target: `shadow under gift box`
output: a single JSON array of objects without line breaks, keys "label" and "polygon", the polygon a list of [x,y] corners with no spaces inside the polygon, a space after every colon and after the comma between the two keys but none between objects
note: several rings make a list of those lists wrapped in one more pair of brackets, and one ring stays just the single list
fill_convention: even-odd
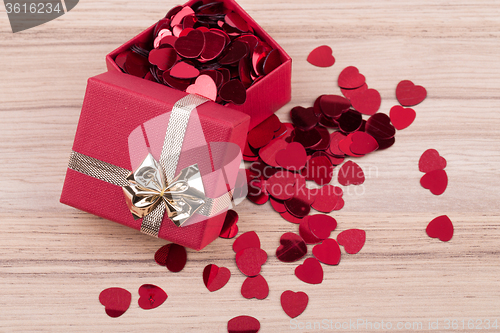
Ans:
[{"label": "shadow under gift box", "polygon": [[[147,121],[159,115],[170,111],[177,101],[188,94],[160,84],[123,73],[114,61],[114,57],[135,43],[151,41],[154,25],[146,30],[106,56],[108,72],[96,76],[89,79],[73,147],[74,151],[132,171],[128,147],[128,137],[133,130]],[[242,105],[228,104],[224,106],[213,102],[207,102],[197,108],[206,142],[231,142],[237,144],[243,152],[248,131],[271,115],[291,99],[291,59],[277,43],[233,0],[224,0],[225,6],[236,12],[250,24],[258,37],[280,52],[282,64],[248,89],[246,102]],[[72,170],[68,168],[60,201],[76,208],[135,229],[140,230],[142,219],[135,220],[126,204],[122,188]],[[178,227],[165,215],[158,236],[169,241],[197,250],[202,249],[218,237],[224,221],[226,212],[185,227]],[[192,5],[196,1],[190,1],[185,5]]]}]

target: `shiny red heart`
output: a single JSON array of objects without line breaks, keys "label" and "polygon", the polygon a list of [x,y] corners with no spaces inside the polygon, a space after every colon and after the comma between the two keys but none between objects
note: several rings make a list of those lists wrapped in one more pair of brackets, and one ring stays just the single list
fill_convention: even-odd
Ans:
[{"label": "shiny red heart", "polygon": [[179,55],[185,58],[195,58],[199,57],[204,49],[205,45],[205,35],[201,30],[195,29],[189,32],[186,36],[180,37],[176,41],[174,47]]},{"label": "shiny red heart", "polygon": [[392,123],[397,130],[401,130],[406,128],[411,125],[416,117],[416,113],[413,109],[409,108],[405,108],[401,106],[397,105],[391,108],[390,113],[390,118]]},{"label": "shiny red heart", "polygon": [[446,168],[447,162],[445,158],[441,156],[437,150],[433,149],[427,149],[421,156],[419,160],[419,171],[426,173],[436,170],[442,170]]},{"label": "shiny red heart", "polygon": [[341,257],[341,253],[340,248],[336,240],[328,238],[326,239],[320,244],[314,246],[312,252],[315,258],[316,258],[320,261],[325,264],[332,265],[338,265],[340,261]]},{"label": "shiny red heart", "polygon": [[425,188],[430,190],[432,194],[437,195],[441,195],[447,189],[448,179],[447,174],[445,170],[434,170],[427,173],[421,178],[420,182],[421,186]]},{"label": "shiny red heart", "polygon": [[230,271],[225,267],[219,267],[214,264],[209,264],[204,268],[203,275],[203,280],[206,287],[211,292],[218,290],[225,286],[229,280],[231,275]]},{"label": "shiny red heart", "polygon": [[365,79],[364,75],[360,74],[358,69],[357,68],[353,66],[349,66],[344,69],[340,74],[338,80],[338,85],[342,88],[350,89],[354,89],[360,87],[364,84],[365,84]]},{"label": "shiny red heart", "polygon": [[437,238],[444,242],[448,241],[453,237],[454,229],[452,221],[445,214],[441,216],[437,217],[431,221],[426,228],[426,232],[430,238]]},{"label": "shiny red heart", "polygon": [[217,97],[217,87],[215,83],[211,77],[207,75],[199,75],[196,79],[194,84],[187,87],[186,92],[190,94],[196,94],[207,98],[213,101],[215,101]]},{"label": "shiny red heart", "polygon": [[204,33],[205,41],[205,46],[200,56],[200,58],[206,61],[214,59],[220,55],[224,49],[226,41],[225,37],[222,35],[213,31],[209,31]]},{"label": "shiny red heart", "polygon": [[349,145],[350,151],[356,154],[364,155],[377,150],[379,146],[377,141],[369,134],[361,131],[358,131],[351,134],[351,144]]},{"label": "shiny red heart", "polygon": [[359,185],[365,182],[365,176],[363,171],[359,165],[352,161],[346,161],[342,166],[338,173],[338,183],[344,186],[353,185]]},{"label": "shiny red heart", "polygon": [[284,205],[287,211],[288,212],[292,215],[298,218],[303,218],[309,214],[310,210],[310,204],[307,200],[307,198],[302,198],[298,196],[293,196],[293,197],[289,199],[284,201]]},{"label": "shiny red heart", "polygon": [[307,252],[307,246],[304,241],[300,236],[296,234],[291,232],[287,232],[282,235],[280,239],[280,245],[276,251],[276,255],[279,260],[283,262],[293,262],[298,260],[304,256]]},{"label": "shiny red heart", "polygon": [[324,185],[326,186],[321,187],[314,201],[311,206],[316,210],[324,213],[328,213],[335,210],[338,203],[342,198],[343,192],[341,188],[336,186],[328,185]]},{"label": "shiny red heart", "polygon": [[105,306],[105,310],[107,315],[114,318],[120,316],[127,311],[130,305],[131,301],[131,293],[123,288],[118,288],[109,288],[102,291],[99,296],[99,300],[102,305]]},{"label": "shiny red heart", "polygon": [[299,228],[299,233],[302,238],[306,243],[307,244],[313,244],[320,243],[322,240],[318,238],[313,234],[312,233],[309,227],[309,216],[305,216],[300,223]]},{"label": "shiny red heart", "polygon": [[250,231],[245,233],[244,233],[237,238],[234,242],[232,248],[233,246],[233,251],[237,253],[247,248],[260,248],[260,240],[258,236],[255,231]]},{"label": "shiny red heart", "polygon": [[236,254],[236,262],[237,266],[242,273],[250,277],[255,276],[259,274],[261,270],[261,266],[267,261],[267,253],[263,250],[259,248],[254,247],[252,248],[247,248],[240,251]]},{"label": "shiny red heart", "polygon": [[255,298],[260,300],[264,299],[268,296],[269,292],[269,287],[267,282],[262,275],[258,275],[254,277],[247,277],[243,283],[241,288],[241,292],[242,296],[248,299]]},{"label": "shiny red heart", "polygon": [[267,180],[268,184],[267,189],[269,193],[273,198],[281,200],[286,200],[294,196],[295,192],[295,184],[297,180],[296,176],[292,173],[286,170],[282,170],[277,172]]},{"label": "shiny red heart", "polygon": [[323,280],[323,270],[321,265],[316,258],[307,258],[303,264],[296,267],[295,271],[295,275],[302,281],[311,284],[320,284]]},{"label": "shiny red heart", "polygon": [[157,66],[160,70],[164,71],[170,69],[176,62],[178,57],[176,51],[172,48],[163,48],[161,49],[154,49],[149,52],[148,60],[152,64]]},{"label": "shiny red heart", "polygon": [[148,309],[153,309],[159,306],[165,302],[168,296],[164,290],[159,287],[155,285],[149,284],[144,284],[139,288],[138,292],[140,297],[138,301],[138,305],[143,309],[147,310]]},{"label": "shiny red heart", "polygon": [[178,79],[189,79],[197,77],[199,74],[199,70],[197,69],[193,66],[183,61],[180,61],[173,66],[170,71],[170,76],[171,76]]},{"label": "shiny red heart", "polygon": [[397,85],[396,92],[396,96],[400,104],[404,106],[413,106],[418,104],[426,98],[427,94],[426,90],[424,87],[416,85],[411,81],[407,80],[403,80]]},{"label": "shiny red heart", "polygon": [[248,48],[247,43],[243,42],[244,41],[235,40],[226,48],[222,57],[218,62],[223,65],[228,65],[237,63],[247,55],[249,51]]},{"label": "shiny red heart", "polygon": [[223,226],[219,235],[219,237],[228,239],[232,238],[236,236],[238,232],[238,228],[237,224],[239,216],[238,215],[236,211],[232,210],[228,210],[228,211],[225,218]]},{"label": "shiny red heart", "polygon": [[383,139],[388,139],[394,137],[396,131],[393,125],[391,124],[389,116],[383,113],[376,113],[369,118],[366,123],[365,128],[366,133],[371,134],[376,140]]},{"label": "shiny red heart", "polygon": [[308,219],[309,228],[313,235],[317,238],[321,240],[327,239],[330,235],[330,233],[336,229],[337,225],[337,221],[332,217],[328,215],[322,214],[314,214],[316,215],[309,216]]},{"label": "shiny red heart", "polygon": [[277,152],[281,150],[287,148],[288,144],[285,140],[280,137],[270,141],[267,145],[261,148],[258,153],[261,159],[267,164],[274,167],[280,167],[277,163],[275,159]]},{"label": "shiny red heart", "polygon": [[243,315],[235,317],[228,321],[227,329],[229,333],[257,333],[260,329],[260,322],[256,318],[249,316]]},{"label": "shiny red heart", "polygon": [[335,64],[335,59],[332,54],[332,48],[326,45],[323,45],[318,47],[311,51],[307,58],[307,61],[313,65],[319,67],[329,67]]},{"label": "shiny red heart", "polygon": [[276,153],[275,158],[276,162],[282,167],[288,170],[293,171],[301,170],[305,166],[307,159],[307,154],[305,149],[303,145],[297,142],[291,142],[286,148]]},{"label": "shiny red heart", "polygon": [[187,259],[187,254],[186,249],[182,246],[177,244],[171,243],[163,246],[155,252],[155,260],[158,264],[162,266],[166,266],[169,271],[173,272],[177,272],[181,271],[184,267],[186,263]]},{"label": "shiny red heart", "polygon": [[314,110],[312,107],[306,108],[299,106],[295,106],[297,107],[292,108],[290,112],[290,116],[293,123],[296,127],[305,130],[309,130],[316,126],[318,122],[318,118],[314,112]]},{"label": "shiny red heart", "polygon": [[344,113],[348,111],[351,106],[351,104],[349,100],[341,96],[337,95],[323,95],[319,97],[318,101],[321,112],[327,117],[334,119],[338,118]]},{"label": "shiny red heart", "polygon": [[280,297],[281,305],[284,311],[289,317],[294,318],[298,316],[303,313],[307,306],[308,302],[308,296],[306,293],[299,291],[300,292],[295,292],[288,290],[282,293]]},{"label": "shiny red heart", "polygon": [[324,185],[329,184],[333,176],[334,167],[331,163],[329,158],[325,156],[318,156],[312,158],[306,163],[306,167],[302,170],[302,174],[307,180],[311,180],[315,181],[319,185]]},{"label": "shiny red heart", "polygon": [[271,72],[282,64],[281,59],[281,57],[278,49],[272,49],[267,55],[264,60],[263,65],[263,71],[265,75],[269,74]]},{"label": "shiny red heart", "polygon": [[368,89],[368,85],[366,83],[361,86],[355,89],[347,89],[341,88],[341,91],[344,96],[348,99],[350,100],[351,96],[361,91],[367,90]]},{"label": "shiny red heart", "polygon": [[356,229],[350,229],[343,231],[337,235],[337,243],[343,246],[347,253],[352,254],[356,254],[361,250],[365,243],[366,237],[366,233],[364,230]]},{"label": "shiny red heart", "polygon": [[381,104],[381,98],[380,94],[377,90],[373,89],[369,89],[365,90],[362,90],[351,95],[350,100],[354,109],[355,109],[361,113],[368,115],[372,115],[376,113],[379,109]]},{"label": "shiny red heart", "polygon": [[231,102],[237,105],[244,104],[246,100],[246,90],[241,81],[237,79],[234,79],[227,82],[222,85],[219,91],[220,98],[227,102]]}]

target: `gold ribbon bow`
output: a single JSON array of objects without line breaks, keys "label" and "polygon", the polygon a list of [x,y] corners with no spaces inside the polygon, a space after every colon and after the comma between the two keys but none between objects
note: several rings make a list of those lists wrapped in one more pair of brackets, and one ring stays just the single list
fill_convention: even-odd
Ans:
[{"label": "gold ribbon bow", "polygon": [[167,182],[163,171],[161,167],[151,154],[148,154],[139,167],[126,178],[130,185],[122,187],[125,194],[127,204],[135,219],[143,218],[152,212],[155,208],[164,203],[165,207],[165,211],[170,219],[179,227],[200,208],[206,201],[205,192],[200,172],[196,163],[183,169],[171,182]]}]

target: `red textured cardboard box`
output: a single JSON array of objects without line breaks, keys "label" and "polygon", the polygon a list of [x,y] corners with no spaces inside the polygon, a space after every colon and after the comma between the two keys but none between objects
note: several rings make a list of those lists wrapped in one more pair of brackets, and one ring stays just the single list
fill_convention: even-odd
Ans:
[{"label": "red textured cardboard box", "polygon": [[[154,25],[106,56],[108,72],[89,79],[74,143],[72,150],[131,171],[127,145],[128,134],[139,125],[159,115],[170,111],[173,105],[187,93],[131,75],[122,73],[113,60],[116,55],[129,48],[131,44],[147,40],[152,34]],[[241,15],[253,28],[256,34],[274,48],[279,50],[282,61],[281,65],[247,90],[247,101],[242,105],[230,104],[223,106],[210,101],[197,108],[205,136],[207,142],[234,142],[243,150],[248,129],[254,127],[276,111],[290,100],[291,90],[291,59],[271,37],[232,0],[224,1],[226,6]],[[115,222],[140,230],[142,220],[135,220],[127,207],[121,187],[96,179],[68,168],[60,202]],[[218,237],[224,221],[225,212],[199,223],[184,227],[178,227],[164,218],[158,237],[191,248],[200,250]],[[190,5],[196,1],[190,1],[185,5]]]}]

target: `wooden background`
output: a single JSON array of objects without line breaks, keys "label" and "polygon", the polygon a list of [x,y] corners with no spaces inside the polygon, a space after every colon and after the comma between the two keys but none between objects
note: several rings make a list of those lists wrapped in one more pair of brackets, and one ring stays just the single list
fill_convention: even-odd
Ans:
[{"label": "wooden background", "polygon": [[[397,133],[394,147],[358,159],[368,176],[364,186],[345,188],[345,208],[333,214],[339,225],[333,236],[348,228],[366,229],[367,243],[358,255],[344,255],[338,267],[324,266],[325,278],[321,285],[307,285],[292,275],[297,263],[280,263],[274,255],[281,233],[299,229],[279,217],[268,204],[260,207],[246,201],[238,207],[240,233],[255,229],[269,258],[262,271],[271,288],[267,300],[246,300],[239,292],[244,277],[237,269],[231,247],[233,240],[219,239],[200,252],[188,251],[188,263],[182,272],[174,274],[153,262],[154,252],[166,242],[60,204],[59,198],[88,77],[105,71],[104,56],[163,16],[176,1],[111,1],[83,0],[70,12],[47,24],[13,35],[3,6],[0,15],[0,208],[0,332],[225,332],[228,319],[245,313],[260,320],[262,332],[315,331],[296,329],[281,308],[279,298],[283,290],[306,291],[310,299],[307,309],[296,319],[303,324],[331,320],[333,324],[361,320],[392,325],[422,322],[422,327],[403,331],[445,331],[445,320],[457,320],[458,331],[476,331],[481,320],[500,321],[500,215],[499,211],[500,173],[499,135],[500,67],[500,3],[496,0],[475,1],[317,0],[240,0],[240,4],[293,58],[292,101],[277,113],[285,121],[292,105],[310,106],[319,94],[340,94],[336,81],[341,70],[350,65],[357,66],[367,79],[368,85],[379,90],[383,99],[381,111],[387,113],[395,103],[395,87],[400,80],[408,79],[427,88],[428,98],[415,108],[418,116],[412,126]],[[419,186],[418,158],[428,148],[436,148],[448,161],[449,186],[444,194],[437,197]],[[126,288],[133,294],[131,308],[120,318],[108,318],[97,298],[102,289],[115,286]],[[170,296],[164,305],[146,312],[137,306],[137,288],[146,282],[160,285]],[[210,294],[202,283],[202,269],[211,263],[228,267],[233,274],[227,286]],[[455,224],[455,235],[447,244],[426,236],[426,224],[436,216],[447,214]],[[332,68],[316,68],[305,61],[308,54],[316,45],[330,44],[337,61]],[[342,331],[382,331],[363,326]],[[438,321],[438,330],[429,330],[429,323]],[[474,320],[474,329],[467,328],[469,318]]]}]

